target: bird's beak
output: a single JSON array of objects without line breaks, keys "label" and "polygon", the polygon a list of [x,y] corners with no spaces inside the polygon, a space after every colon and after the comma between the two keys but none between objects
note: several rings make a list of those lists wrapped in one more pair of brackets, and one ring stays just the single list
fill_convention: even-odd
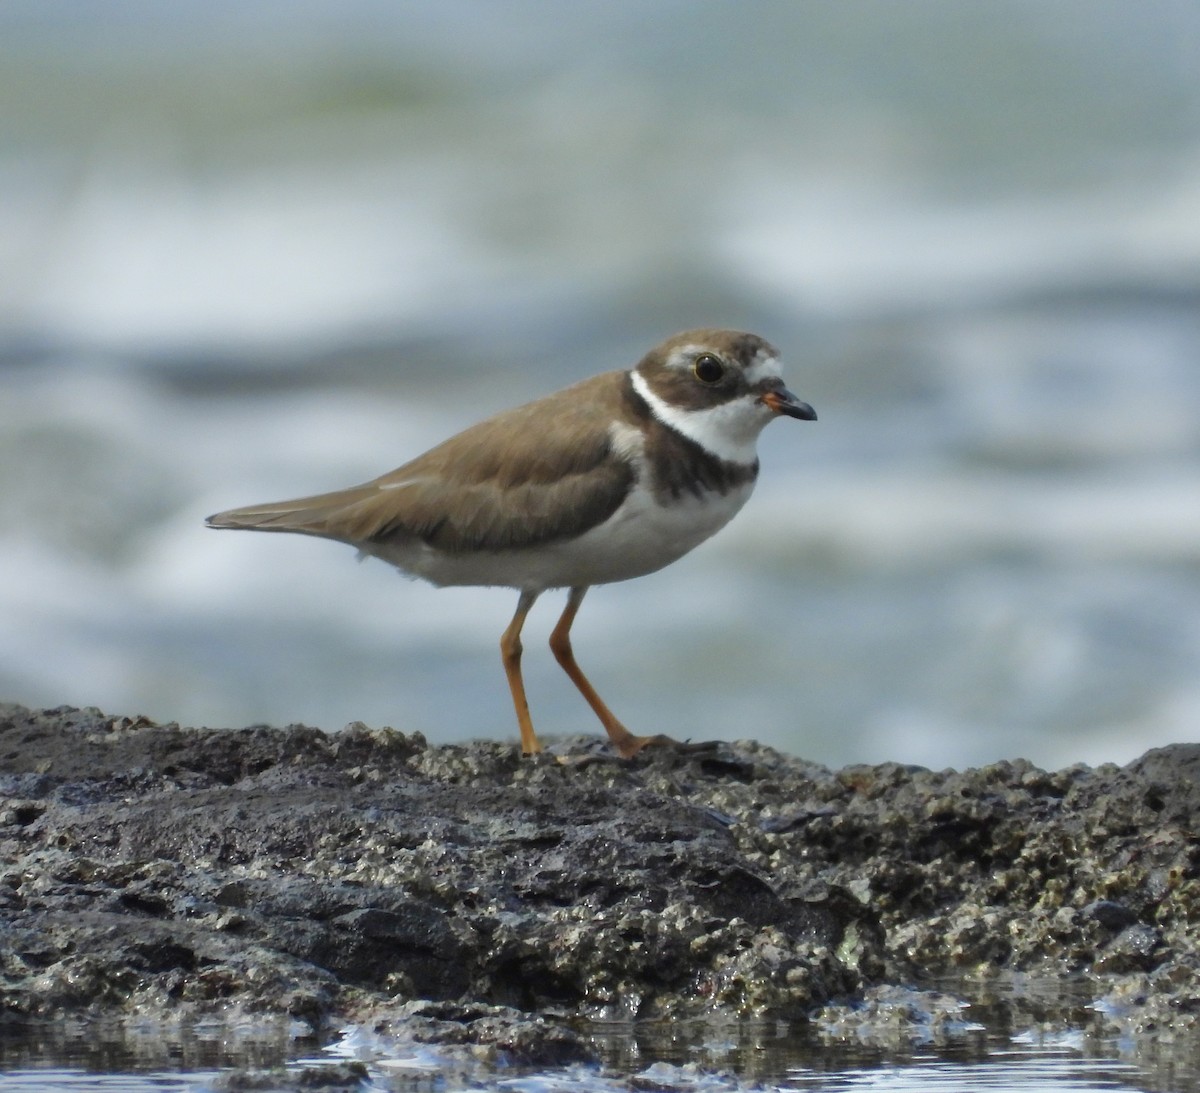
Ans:
[{"label": "bird's beak", "polygon": [[760,401],[775,413],[803,420],[817,420],[817,414],[811,405],[800,400],[784,387],[778,387],[767,391],[760,397]]}]

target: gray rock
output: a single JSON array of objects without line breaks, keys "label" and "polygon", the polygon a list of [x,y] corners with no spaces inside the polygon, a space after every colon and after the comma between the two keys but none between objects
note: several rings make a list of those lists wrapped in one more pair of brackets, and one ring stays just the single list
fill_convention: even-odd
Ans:
[{"label": "gray rock", "polygon": [[[466,1028],[524,1058],[580,1058],[579,1041],[535,1016],[623,1018],[721,1014],[804,1018],[896,986],[985,968],[1052,976],[1093,976],[1097,995],[1146,998],[1199,995],[1200,847],[1195,837],[1200,747],[1159,748],[1129,766],[1044,772],[1021,760],[956,773],[886,764],[832,771],[745,741],[695,753],[651,749],[630,763],[596,756],[583,739],[559,742],[572,761],[521,758],[509,744],[430,747],[422,737],[353,725],[334,735],[309,728],[190,729],[68,708],[40,711],[0,705],[0,963],[6,983],[1,1012],[9,1021],[68,1014],[179,1017],[231,1011],[292,1016],[318,1029],[333,1020],[413,1021],[418,1011],[439,1029]],[[1182,1022],[1195,1006],[1158,1007]]]}]

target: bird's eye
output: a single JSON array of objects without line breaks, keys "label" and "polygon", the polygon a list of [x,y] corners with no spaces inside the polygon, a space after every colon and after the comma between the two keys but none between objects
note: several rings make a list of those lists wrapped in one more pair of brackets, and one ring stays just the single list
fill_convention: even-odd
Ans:
[{"label": "bird's eye", "polygon": [[705,384],[714,384],[720,381],[725,373],[725,368],[721,361],[714,355],[706,353],[697,357],[692,368],[693,373],[698,380]]}]

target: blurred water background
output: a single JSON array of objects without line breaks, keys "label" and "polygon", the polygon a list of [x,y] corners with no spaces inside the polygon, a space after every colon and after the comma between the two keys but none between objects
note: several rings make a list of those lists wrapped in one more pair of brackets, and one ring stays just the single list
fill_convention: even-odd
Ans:
[{"label": "blurred water background", "polygon": [[[0,698],[36,705],[76,704],[196,725],[384,723],[440,741],[516,735],[496,643],[516,603],[506,590],[433,590],[334,543],[207,531],[201,519],[219,508],[347,486],[392,468],[471,421],[600,370],[630,365],[660,338],[696,324],[751,328],[784,349],[790,387],[819,410],[817,423],[778,422],[763,435],[761,484],[746,510],[716,539],[660,575],[593,591],[574,631],[581,664],[632,729],[705,739],[750,736],[828,764],[893,759],[942,768],[1023,755],[1044,766],[1129,760],[1150,746],[1197,738],[1200,702],[1200,6],[1169,0],[738,2],[734,0],[412,0],[4,2],[0,18]],[[541,733],[601,731],[543,645],[562,602],[549,593],[526,627],[526,680]]]}]

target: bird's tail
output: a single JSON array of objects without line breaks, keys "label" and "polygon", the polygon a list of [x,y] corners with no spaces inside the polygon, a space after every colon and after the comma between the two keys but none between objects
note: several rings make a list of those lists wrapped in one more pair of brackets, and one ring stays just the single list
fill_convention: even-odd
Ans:
[{"label": "bird's tail", "polygon": [[341,539],[346,537],[345,516],[374,489],[363,488],[348,490],[285,501],[252,505],[220,512],[206,518],[206,525],[213,528],[286,532]]}]

